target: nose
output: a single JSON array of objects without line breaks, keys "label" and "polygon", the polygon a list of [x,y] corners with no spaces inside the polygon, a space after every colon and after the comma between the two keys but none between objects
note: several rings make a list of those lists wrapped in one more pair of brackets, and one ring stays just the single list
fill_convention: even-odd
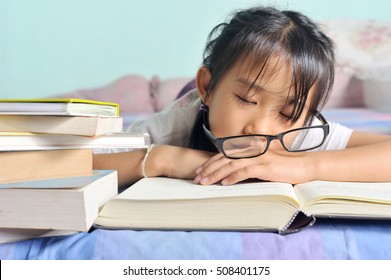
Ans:
[{"label": "nose", "polygon": [[276,128],[274,122],[275,122],[275,118],[270,117],[266,115],[257,115],[253,117],[249,119],[248,119],[243,129],[243,134],[262,134],[273,135],[277,133]]},{"label": "nose", "polygon": [[[275,135],[281,133],[281,128],[276,121],[276,117],[260,116],[255,117],[257,118],[253,118],[248,121],[245,126],[243,132],[243,134],[256,134]],[[278,139],[274,139],[269,143],[269,147],[268,149],[276,151],[278,150],[282,150],[283,148],[282,144]]]}]

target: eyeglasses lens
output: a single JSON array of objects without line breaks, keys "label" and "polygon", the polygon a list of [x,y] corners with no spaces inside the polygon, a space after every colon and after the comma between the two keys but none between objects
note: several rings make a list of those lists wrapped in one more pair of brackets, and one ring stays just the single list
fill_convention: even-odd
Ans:
[{"label": "eyeglasses lens", "polygon": [[247,137],[238,137],[227,139],[223,142],[223,148],[226,154],[231,157],[236,158],[248,157],[255,156],[262,154],[266,150],[267,146],[267,138],[262,136],[249,136]]}]

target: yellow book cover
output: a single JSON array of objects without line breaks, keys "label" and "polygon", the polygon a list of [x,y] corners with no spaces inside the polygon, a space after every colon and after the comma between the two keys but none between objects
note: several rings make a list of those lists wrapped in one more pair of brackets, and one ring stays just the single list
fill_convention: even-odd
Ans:
[{"label": "yellow book cover", "polygon": [[0,114],[30,114],[34,115],[41,114],[76,115],[94,115],[115,116],[119,116],[119,104],[110,102],[92,100],[69,98],[34,98],[30,99],[0,99]]}]

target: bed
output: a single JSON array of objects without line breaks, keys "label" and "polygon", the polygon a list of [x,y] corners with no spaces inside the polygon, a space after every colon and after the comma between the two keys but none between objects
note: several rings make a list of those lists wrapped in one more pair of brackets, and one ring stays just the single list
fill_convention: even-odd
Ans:
[{"label": "bed", "polygon": [[[391,220],[338,220],[318,219],[314,225],[292,234],[283,235],[261,232],[153,231],[116,230],[93,229],[88,233],[77,233],[72,235],[38,238],[11,243],[0,244],[0,259],[71,259],[75,260],[86,259],[182,260],[222,260],[231,259],[238,260],[269,259],[289,260],[346,259],[391,259]],[[341,123],[353,129],[387,134],[391,134],[391,111],[378,110],[377,106],[386,104],[391,85],[391,69],[391,39],[371,40],[373,33],[379,38],[378,29],[388,33],[391,28],[376,29],[373,22],[340,22],[336,21],[328,25],[329,31],[337,42],[340,50],[338,59],[335,84],[330,100],[323,113],[327,120]],[[121,112],[125,126],[132,122],[149,116],[162,109],[176,97],[194,86],[194,81],[189,77],[162,79],[157,76],[148,79],[140,75],[131,74],[123,76],[109,84],[97,88],[80,90],[56,95],[58,97],[72,97],[116,102],[120,104]],[[376,75],[383,79],[378,85],[374,84]],[[375,94],[384,93],[385,100]],[[370,56],[374,50],[378,51],[377,56]],[[366,45],[358,45],[361,39],[365,41]],[[350,32],[352,36],[345,36],[344,32]],[[380,69],[375,69],[374,65],[381,65]],[[391,108],[390,100],[386,107]],[[381,64],[376,61],[380,56]],[[368,106],[368,99],[373,102]],[[346,41],[353,38],[352,43]]]}]

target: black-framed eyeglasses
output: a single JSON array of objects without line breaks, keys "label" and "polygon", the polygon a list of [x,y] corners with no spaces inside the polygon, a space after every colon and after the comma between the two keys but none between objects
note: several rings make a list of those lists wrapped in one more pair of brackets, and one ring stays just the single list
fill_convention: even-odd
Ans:
[{"label": "black-framed eyeglasses", "polygon": [[318,112],[316,112],[315,117],[320,120],[321,125],[310,126],[289,130],[276,135],[255,134],[231,136],[220,138],[216,138],[209,130],[206,125],[204,120],[203,129],[206,135],[217,148],[226,157],[231,159],[250,158],[259,156],[265,153],[268,149],[271,141],[278,139],[285,150],[291,152],[301,152],[311,150],[320,147],[324,142],[329,132],[329,125],[325,118]]}]

